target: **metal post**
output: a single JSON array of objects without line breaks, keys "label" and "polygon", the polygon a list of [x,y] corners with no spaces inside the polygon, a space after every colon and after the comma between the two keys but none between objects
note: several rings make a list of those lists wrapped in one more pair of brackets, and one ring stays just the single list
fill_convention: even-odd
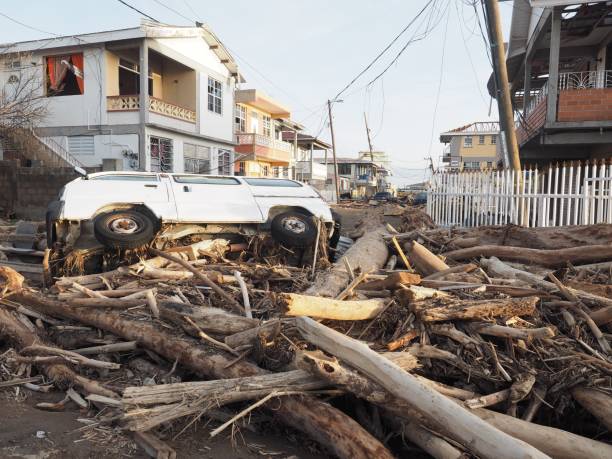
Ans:
[{"label": "metal post", "polygon": [[334,181],[336,193],[336,202],[340,202],[340,197],[338,177],[338,169],[336,153],[336,147],[334,131],[333,126],[332,105],[330,100],[328,100],[328,109],[329,115],[330,129],[332,144],[332,149],[334,168]]},{"label": "metal post", "polygon": [[370,157],[371,161],[374,162],[373,153],[373,149],[370,136],[370,130],[368,126],[366,114],[364,111],[364,118],[366,130],[367,138],[369,147]]},{"label": "metal post", "polygon": [[503,36],[501,28],[501,19],[499,9],[498,0],[484,0],[485,9],[488,21],[488,28],[491,51],[495,76],[497,84],[496,91],[496,97],[498,104],[499,115],[501,128],[506,138],[506,144],[513,169],[519,171],[521,167],[520,162],[519,152],[514,125],[513,111],[505,59],[505,52]]},{"label": "metal post", "polygon": [[561,9],[555,7],[552,12],[549,57],[549,71],[547,100],[546,117],[546,123],[555,122],[557,118],[557,102],[558,92],[559,70],[560,39],[561,25]]}]

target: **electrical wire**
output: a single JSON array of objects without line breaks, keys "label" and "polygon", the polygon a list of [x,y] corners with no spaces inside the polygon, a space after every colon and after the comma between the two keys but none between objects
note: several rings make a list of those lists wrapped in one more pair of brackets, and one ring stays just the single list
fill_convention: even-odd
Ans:
[{"label": "electrical wire", "polygon": [[34,31],[57,37],[61,36],[60,35],[55,33],[43,30],[33,26],[31,26],[27,24],[13,18],[13,17],[9,16],[4,13],[0,13],[0,16],[4,17],[9,20],[17,24]]},{"label": "electrical wire", "polygon": [[192,18],[186,16],[177,10],[173,8],[158,0],[152,0],[156,3],[166,9],[172,12],[178,16],[190,22],[195,23],[196,21]]},{"label": "electrical wire", "polygon": [[124,1],[125,0],[116,0],[120,3],[127,7],[152,20],[153,21],[161,24],[161,22],[149,15],[140,10]]}]

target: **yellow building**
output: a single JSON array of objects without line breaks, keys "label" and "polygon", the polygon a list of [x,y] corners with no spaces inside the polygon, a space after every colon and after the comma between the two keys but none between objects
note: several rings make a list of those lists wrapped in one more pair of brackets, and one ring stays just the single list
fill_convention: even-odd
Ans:
[{"label": "yellow building", "polygon": [[234,171],[236,175],[263,177],[269,176],[284,177],[289,177],[293,150],[293,145],[282,140],[282,126],[279,120],[290,118],[290,113],[288,109],[260,91],[253,89],[235,90],[235,109],[236,159]]},{"label": "yellow building", "polygon": [[475,122],[440,134],[440,141],[446,145],[442,158],[443,163],[447,163],[447,168],[458,170],[479,170],[495,168],[504,163],[500,142],[500,131],[498,122]]}]

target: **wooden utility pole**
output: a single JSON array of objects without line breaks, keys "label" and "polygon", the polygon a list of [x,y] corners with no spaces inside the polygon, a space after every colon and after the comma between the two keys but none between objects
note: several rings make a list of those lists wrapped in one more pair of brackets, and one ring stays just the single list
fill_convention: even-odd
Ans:
[{"label": "wooden utility pole", "polygon": [[367,138],[369,146],[370,157],[372,162],[374,162],[373,153],[373,149],[370,136],[370,130],[368,126],[366,114],[364,111],[364,118],[366,130]]},{"label": "wooden utility pole", "polygon": [[336,202],[340,202],[340,197],[338,177],[338,169],[336,153],[336,147],[334,131],[333,126],[332,105],[330,100],[327,100],[328,106],[330,128],[332,143],[332,148],[334,168],[334,181],[336,193]]},{"label": "wooden utility pole", "polygon": [[485,8],[487,19],[488,32],[491,50],[496,86],[496,98],[498,105],[500,126],[504,134],[506,146],[510,160],[513,169],[517,171],[521,169],[518,145],[515,132],[513,112],[505,57],[505,50],[502,32],[498,0],[483,0]]}]

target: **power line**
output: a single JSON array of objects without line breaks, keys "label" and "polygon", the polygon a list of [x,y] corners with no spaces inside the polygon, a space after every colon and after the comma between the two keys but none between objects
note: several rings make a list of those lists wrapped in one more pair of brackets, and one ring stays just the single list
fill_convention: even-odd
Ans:
[{"label": "power line", "polygon": [[32,30],[57,37],[61,36],[60,35],[52,32],[49,32],[27,24],[13,18],[3,13],[0,13],[0,16],[2,16],[11,21],[17,24]]},{"label": "power line", "polygon": [[154,2],[177,15],[190,22],[197,22],[191,18],[184,15],[182,13],[175,9],[158,0],[153,0]]},{"label": "power line", "polygon": [[124,1],[125,0],[116,0],[120,3],[127,7],[152,20],[153,21],[161,24],[161,22],[149,15],[140,10]]},{"label": "power line", "polygon": [[393,39],[377,56],[344,87],[340,90],[332,100],[336,100],[350,87],[365,73],[381,58],[414,23],[429,7],[436,0],[429,0],[426,4],[410,22],[404,27],[400,33],[393,38]]}]

